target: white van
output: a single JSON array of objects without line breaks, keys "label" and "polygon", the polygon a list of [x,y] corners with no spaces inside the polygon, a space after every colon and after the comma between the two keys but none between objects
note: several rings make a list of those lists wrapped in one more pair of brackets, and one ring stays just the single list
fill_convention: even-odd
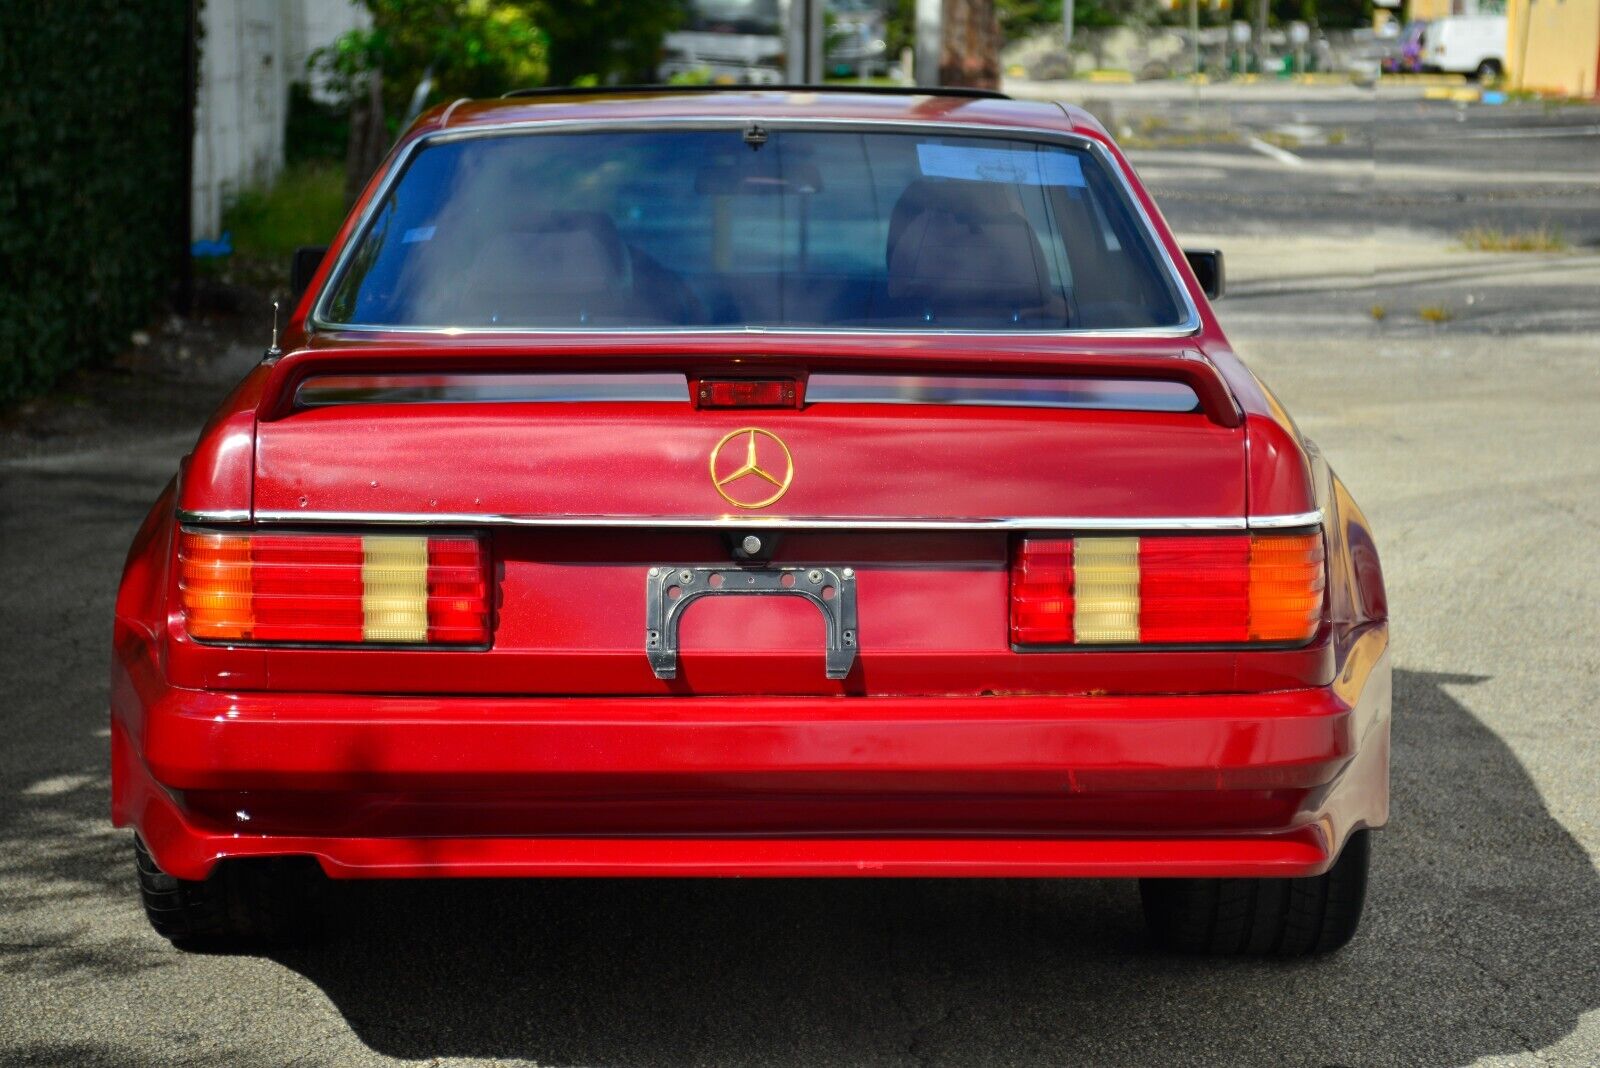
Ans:
[{"label": "white van", "polygon": [[1504,72],[1508,30],[1506,16],[1452,16],[1435,19],[1427,24],[1420,53],[1421,68],[1425,71],[1468,74],[1481,80],[1497,78]]}]

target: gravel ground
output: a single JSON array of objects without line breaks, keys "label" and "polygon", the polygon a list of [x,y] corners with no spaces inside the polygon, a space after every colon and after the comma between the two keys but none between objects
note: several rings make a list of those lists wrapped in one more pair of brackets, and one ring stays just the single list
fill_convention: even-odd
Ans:
[{"label": "gravel ground", "polygon": [[[1595,718],[1600,448],[1589,428],[1600,411],[1600,259],[1588,253],[1482,258],[1450,247],[1450,235],[1478,214],[1472,199],[1441,224],[1348,228],[1336,207],[1307,208],[1292,227],[1184,191],[1183,162],[1161,162],[1177,172],[1167,214],[1185,235],[1230,249],[1236,295],[1218,307],[1234,340],[1329,455],[1369,514],[1384,553],[1395,623],[1394,824],[1377,839],[1367,924],[1346,952],[1310,963],[1213,962],[1167,957],[1146,943],[1132,886],[1115,882],[486,882],[340,886],[333,943],[265,956],[178,954],[148,931],[134,898],[128,837],[106,823],[105,669],[116,571],[135,525],[195,432],[193,413],[220,388],[200,375],[160,386],[171,411],[155,415],[136,387],[90,392],[106,423],[35,441],[0,460],[0,673],[10,697],[0,708],[0,1063],[126,1065],[477,1063],[584,1065],[985,1064],[1399,1066],[1600,1064],[1600,721]],[[1328,174],[1287,164],[1275,181],[1311,204]],[[1223,152],[1229,182],[1266,181],[1253,160],[1234,169]],[[225,378],[251,355],[238,347],[210,378]],[[1424,322],[1422,306],[1449,308],[1445,322]]]}]

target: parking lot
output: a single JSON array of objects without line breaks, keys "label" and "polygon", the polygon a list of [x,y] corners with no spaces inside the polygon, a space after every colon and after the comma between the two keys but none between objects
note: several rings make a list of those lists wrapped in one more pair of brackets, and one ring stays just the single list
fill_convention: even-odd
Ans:
[{"label": "parking lot", "polygon": [[[192,420],[226,375],[196,376],[193,399],[75,440],[49,443],[0,459],[0,678],[5,679],[0,783],[0,1064],[206,1065],[539,1063],[544,1065],[981,1064],[1411,1066],[1600,1064],[1600,726],[1593,704],[1600,682],[1600,490],[1600,107],[1477,106],[1357,89],[1209,93],[1083,85],[1070,93],[1133,134],[1132,157],[1185,242],[1226,251],[1232,292],[1217,309],[1235,344],[1322,447],[1367,512],[1383,547],[1395,637],[1394,823],[1376,839],[1367,921],[1351,947],[1334,957],[1292,963],[1194,960],[1160,954],[1147,943],[1133,886],[1117,882],[745,881],[354,884],[336,887],[334,938],[324,945],[253,955],[180,954],[148,930],[133,889],[129,836],[107,823],[106,681],[112,600],[122,555],[144,511],[199,428]],[[1461,236],[1471,229],[1559,235],[1553,252],[1468,251]]]}]

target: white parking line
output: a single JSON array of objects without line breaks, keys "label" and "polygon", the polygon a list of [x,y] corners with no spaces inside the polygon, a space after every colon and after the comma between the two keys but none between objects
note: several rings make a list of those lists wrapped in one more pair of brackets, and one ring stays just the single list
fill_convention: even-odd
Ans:
[{"label": "white parking line", "polygon": [[1519,129],[1495,129],[1463,132],[1443,139],[1447,140],[1470,139],[1516,139],[1558,137],[1600,136],[1600,125],[1577,127],[1562,127]]},{"label": "white parking line", "polygon": [[1287,166],[1300,167],[1305,166],[1305,160],[1286,149],[1270,144],[1256,137],[1252,136],[1247,138],[1246,143],[1249,148],[1278,162]]}]

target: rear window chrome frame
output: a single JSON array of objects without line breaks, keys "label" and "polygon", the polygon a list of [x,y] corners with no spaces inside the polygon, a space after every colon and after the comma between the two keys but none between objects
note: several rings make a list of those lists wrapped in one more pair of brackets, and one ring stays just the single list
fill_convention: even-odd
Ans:
[{"label": "rear window chrome frame", "polygon": [[[800,335],[904,337],[953,335],[978,339],[1071,337],[1076,338],[1178,338],[1196,335],[1202,327],[1201,314],[1169,249],[1162,240],[1127,171],[1101,141],[1085,135],[1050,128],[971,123],[932,123],[912,120],[773,117],[752,115],[607,119],[528,120],[431,131],[405,143],[368,201],[316,296],[306,320],[306,332],[405,335],[427,337],[585,335],[625,334],[630,335]],[[895,327],[860,328],[800,327],[755,325],[591,328],[419,326],[332,322],[325,317],[328,305],[391,190],[407,170],[412,158],[425,146],[456,141],[557,132],[744,129],[754,121],[772,129],[923,133],[930,136],[961,136],[1054,142],[1089,152],[1114,177],[1145,238],[1154,249],[1162,280],[1171,290],[1182,316],[1178,324],[1162,327],[1021,330],[1009,331],[956,328],[931,330]]]}]

